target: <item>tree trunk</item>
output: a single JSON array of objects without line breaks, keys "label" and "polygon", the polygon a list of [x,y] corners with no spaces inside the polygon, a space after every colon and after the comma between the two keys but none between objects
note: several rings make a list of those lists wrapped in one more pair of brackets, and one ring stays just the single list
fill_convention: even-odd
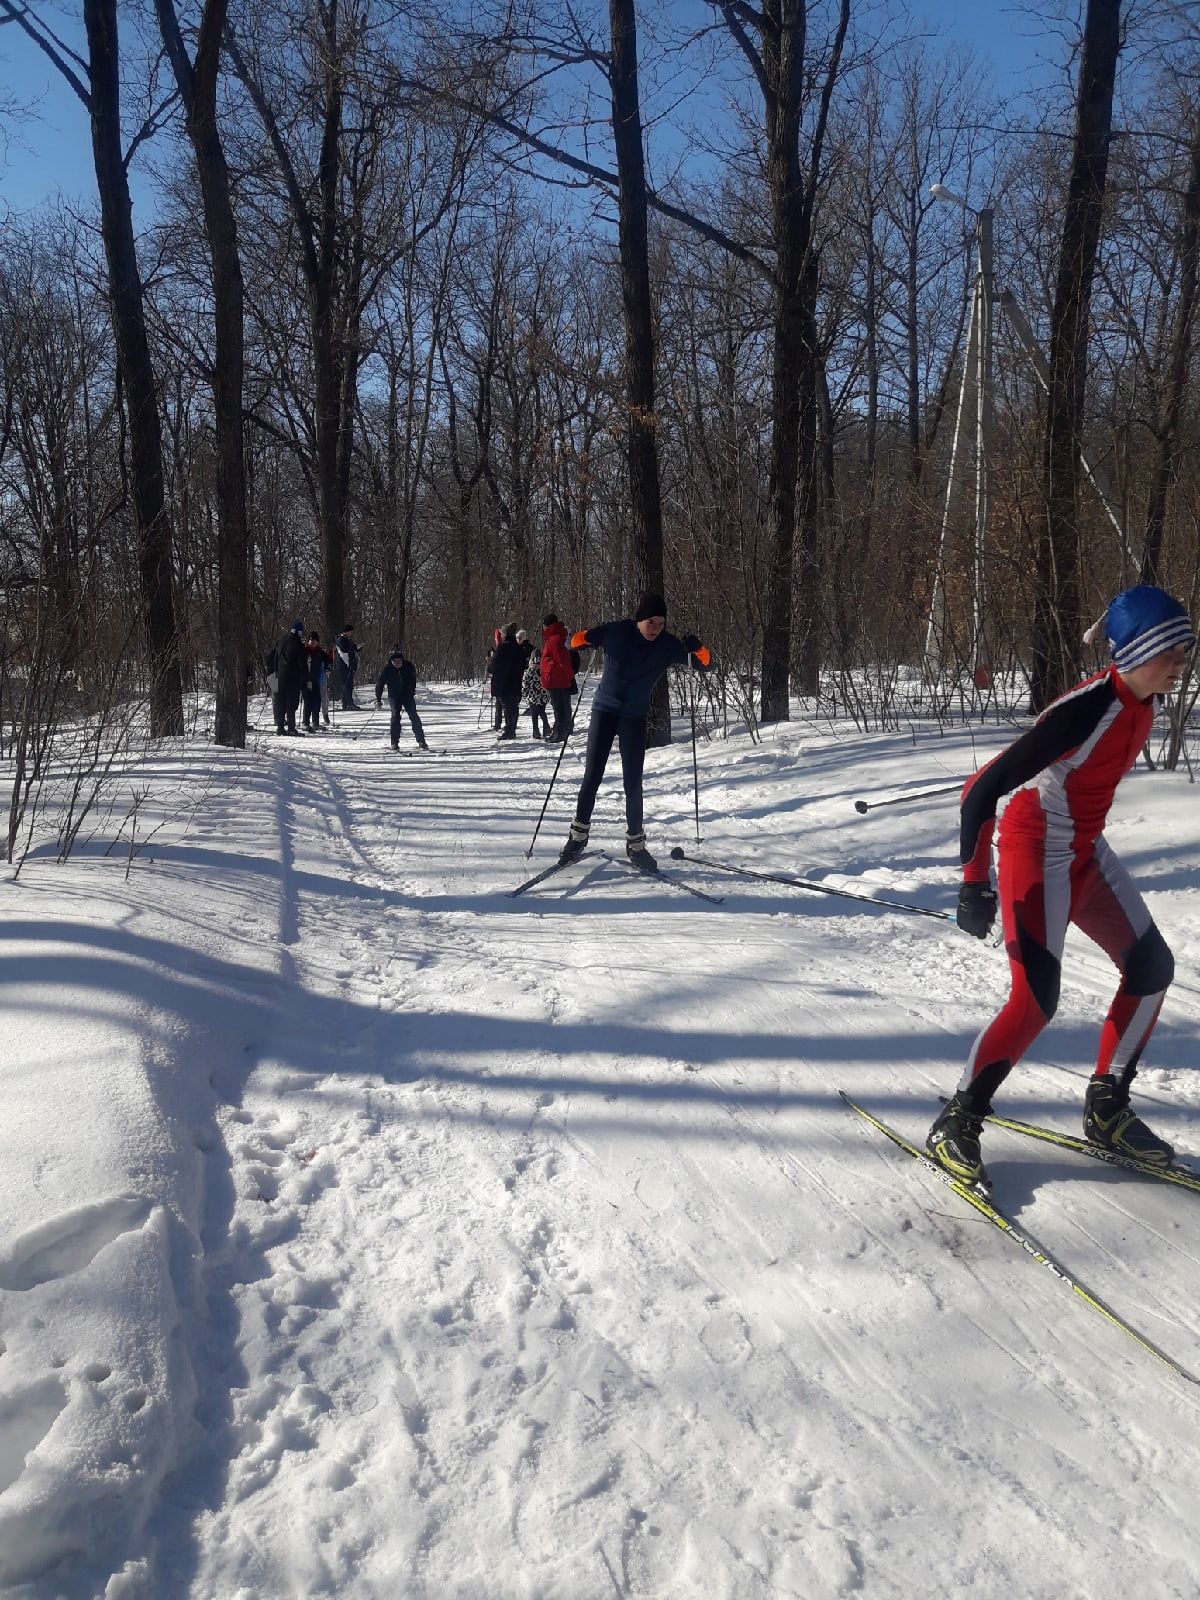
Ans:
[{"label": "tree trunk", "polygon": [[120,123],[119,43],[115,0],[84,0],[84,17],[88,43],[92,137],[117,356],[127,411],[131,461],[131,493],[138,539],[143,615],[147,638],[151,737],[179,736],[183,731],[182,683],[172,587],[171,528],[165,500],[161,432],[156,390],[144,317],[143,288],[138,268],[127,174],[123,158]]},{"label": "tree trunk", "polygon": [[217,121],[216,98],[221,43],[229,0],[207,0],[202,14],[194,69],[184,49],[173,0],[155,0],[160,27],[184,105],[202,193],[213,284],[215,355],[212,377],[216,444],[217,558],[218,578],[216,659],[217,665],[215,739],[219,745],[243,749],[247,733],[249,553],[243,421],[244,346],[243,283],[229,176]]},{"label": "tree trunk", "polygon": [[1043,458],[1043,512],[1039,528],[1031,684],[1032,709],[1036,713],[1066,690],[1077,676],[1081,627],[1078,507],[1082,415],[1086,391],[1090,296],[1098,246],[1107,173],[1116,64],[1120,45],[1120,0],[1087,0],[1072,163],[1050,329],[1048,398]]},{"label": "tree trunk", "polygon": [[1180,287],[1168,360],[1166,386],[1156,433],[1156,453],[1147,509],[1145,542],[1141,577],[1143,582],[1157,584],[1169,491],[1177,474],[1181,457],[1180,422],[1187,381],[1197,300],[1198,260],[1200,253],[1200,116],[1193,131],[1188,178],[1182,201],[1179,250]]},{"label": "tree trunk", "polygon": [[767,149],[767,171],[776,259],[773,331],[772,418],[768,487],[770,530],[764,605],[761,722],[788,721],[793,622],[793,573],[802,386],[811,393],[814,386],[804,383],[806,332],[801,280],[808,237],[799,156],[799,134],[806,34],[805,0],[769,0],[764,7],[763,71]]},{"label": "tree trunk", "polygon": [[[661,593],[664,586],[662,522],[656,428],[654,328],[650,284],[646,185],[638,80],[636,25],[633,0],[610,0],[612,118],[618,177],[619,248],[626,337],[625,373],[628,409],[628,463],[635,534],[635,587]],[[652,701],[646,742],[652,746],[670,743],[671,733],[668,688],[664,677]]]}]

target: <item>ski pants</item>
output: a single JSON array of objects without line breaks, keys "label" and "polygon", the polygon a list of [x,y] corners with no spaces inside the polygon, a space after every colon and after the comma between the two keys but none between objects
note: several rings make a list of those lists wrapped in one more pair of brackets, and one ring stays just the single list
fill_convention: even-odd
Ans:
[{"label": "ski pants", "polygon": [[506,738],[516,738],[519,717],[520,705],[520,689],[516,693],[499,697],[497,704],[503,709],[503,733]]},{"label": "ski pants", "polygon": [[[533,737],[548,736],[550,727],[544,703],[530,703],[527,708],[531,718],[531,731]],[[539,724],[541,728],[541,735],[539,735]]]},{"label": "ski pants", "polygon": [[303,725],[305,729],[319,730],[320,725],[321,697],[320,685],[316,684],[310,688],[306,683],[302,691],[303,709]]},{"label": "ski pants", "polygon": [[1072,922],[1107,953],[1122,978],[1101,1030],[1096,1075],[1115,1075],[1127,1087],[1153,1028],[1174,973],[1174,960],[1131,878],[1102,835],[1084,848],[1049,848],[1044,836],[1017,834],[1004,838],[1002,829],[998,877],[999,898],[1012,984],[1008,1002],[975,1040],[959,1089],[973,1109],[986,1111],[997,1088],[1055,1013],[1059,997],[1062,955],[1068,923]]},{"label": "ski pants", "polygon": [[347,711],[355,709],[354,694],[356,674],[356,668],[342,664],[342,709]]},{"label": "ski pants", "polygon": [[643,798],[642,785],[646,739],[646,715],[627,716],[615,711],[593,708],[589,730],[583,779],[576,806],[576,820],[585,824],[590,822],[599,787],[614,740],[618,742],[621,757],[628,833],[635,836],[643,831]]},{"label": "ski pants", "polygon": [[425,742],[423,726],[415,705],[415,698],[410,695],[401,699],[389,698],[391,714],[390,725],[390,740],[393,746],[397,745],[402,726],[403,714],[407,713],[413,734],[419,746]]},{"label": "ski pants", "polygon": [[566,741],[572,722],[571,700],[572,698],[570,689],[564,688],[547,690],[554,717],[553,738],[557,741]]},{"label": "ski pants", "polygon": [[285,730],[293,733],[297,732],[296,723],[296,714],[301,698],[301,685],[299,681],[283,680],[273,697],[273,709],[277,732],[282,734]]}]

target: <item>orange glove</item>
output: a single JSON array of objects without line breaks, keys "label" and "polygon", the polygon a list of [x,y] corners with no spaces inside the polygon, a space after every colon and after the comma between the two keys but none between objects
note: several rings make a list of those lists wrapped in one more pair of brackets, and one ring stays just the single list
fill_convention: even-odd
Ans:
[{"label": "orange glove", "polygon": [[586,631],[579,631],[572,635],[570,641],[570,648],[575,649],[590,648],[586,633]]}]

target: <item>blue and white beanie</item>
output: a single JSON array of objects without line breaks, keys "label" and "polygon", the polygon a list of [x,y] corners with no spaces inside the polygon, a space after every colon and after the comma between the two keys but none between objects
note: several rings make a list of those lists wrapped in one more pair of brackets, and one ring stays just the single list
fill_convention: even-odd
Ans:
[{"label": "blue and white beanie", "polygon": [[1157,655],[1182,645],[1191,650],[1196,644],[1195,630],[1184,606],[1157,586],[1138,585],[1121,592],[1109,604],[1105,618],[1105,630],[1114,663],[1119,670],[1127,671],[1142,665]]}]

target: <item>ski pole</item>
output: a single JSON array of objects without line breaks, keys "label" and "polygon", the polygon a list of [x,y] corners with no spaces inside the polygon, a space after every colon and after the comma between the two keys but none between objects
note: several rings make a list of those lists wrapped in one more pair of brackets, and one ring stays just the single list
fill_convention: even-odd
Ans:
[{"label": "ski pole", "polygon": [[865,814],[870,810],[882,807],[916,802],[925,799],[959,792],[967,779],[961,779],[949,785],[913,794],[900,795],[873,802],[859,799],[854,802],[854,809],[860,814]]},{"label": "ski pole", "polygon": [[735,867],[697,856],[688,856],[681,846],[670,851],[671,858],[677,860],[690,860],[696,864],[736,875],[778,883],[828,895],[866,903],[877,906],[944,921],[955,922],[957,917],[950,913],[917,906],[910,903],[887,900],[840,889],[785,874],[768,873],[741,867]]},{"label": "ski pole", "polygon": [[536,842],[568,743],[574,729],[577,713],[583,698],[583,690],[591,674],[593,663],[589,663],[588,669],[580,686],[576,704],[572,709],[572,713],[566,736],[562,741],[545,799],[529,846],[525,853],[528,860],[532,855]]},{"label": "ski pole", "polygon": [[695,820],[696,844],[701,843],[699,807],[696,717],[696,687],[694,658],[689,654],[689,672],[691,692],[691,738],[693,761]]}]

